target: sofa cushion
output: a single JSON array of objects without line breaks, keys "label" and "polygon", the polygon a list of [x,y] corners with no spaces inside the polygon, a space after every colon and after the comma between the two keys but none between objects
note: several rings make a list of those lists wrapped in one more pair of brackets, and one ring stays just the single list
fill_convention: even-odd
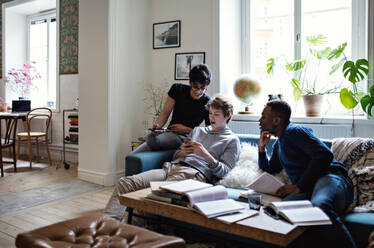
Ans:
[{"label": "sofa cushion", "polygon": [[104,214],[99,213],[85,216],[61,222],[18,235],[16,239],[16,247],[38,248],[57,247],[109,247],[117,248],[124,247],[185,247],[185,243],[183,239],[175,237],[163,235],[138,227],[122,223]]},{"label": "sofa cushion", "polygon": [[370,234],[370,233],[374,231],[374,214],[373,212],[369,212],[367,213],[349,213],[345,215],[342,219],[344,223],[345,223],[353,238],[357,244],[358,247],[366,247],[368,243],[368,238]]}]

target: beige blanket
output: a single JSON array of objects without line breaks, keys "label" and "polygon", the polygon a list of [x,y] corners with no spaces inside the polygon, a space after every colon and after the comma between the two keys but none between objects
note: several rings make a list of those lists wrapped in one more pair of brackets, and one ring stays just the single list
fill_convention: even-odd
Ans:
[{"label": "beige blanket", "polygon": [[350,206],[350,210],[354,209],[358,211],[374,211],[374,139],[360,138],[339,138],[333,140],[332,149],[335,159],[344,163],[348,170],[348,174],[352,180],[354,187],[354,203]]}]

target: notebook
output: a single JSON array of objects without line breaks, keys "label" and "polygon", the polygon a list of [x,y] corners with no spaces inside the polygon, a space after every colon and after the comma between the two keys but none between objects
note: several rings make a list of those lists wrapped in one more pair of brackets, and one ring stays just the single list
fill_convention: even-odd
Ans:
[{"label": "notebook", "polygon": [[12,103],[12,113],[20,113],[27,112],[31,110],[31,101],[29,100],[13,100]]}]

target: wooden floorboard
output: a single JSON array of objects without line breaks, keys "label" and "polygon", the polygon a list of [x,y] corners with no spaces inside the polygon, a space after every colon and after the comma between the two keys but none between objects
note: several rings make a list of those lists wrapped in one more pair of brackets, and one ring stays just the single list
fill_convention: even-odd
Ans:
[{"label": "wooden floorboard", "polygon": [[[68,198],[58,200],[15,212],[0,215],[0,248],[15,247],[15,238],[19,233],[62,221],[92,213],[98,212],[102,212],[113,191],[114,187],[103,187],[103,188],[88,192]],[[71,166],[70,170],[66,170],[61,166],[57,171],[55,166],[49,166],[45,164],[41,164],[35,165],[33,169],[27,168],[28,162],[23,160],[23,166],[21,166],[20,172],[15,173],[8,167],[6,176],[0,179],[0,195],[16,192],[20,192],[31,189],[43,187],[48,185],[70,181],[76,179],[77,175],[77,166]]]}]

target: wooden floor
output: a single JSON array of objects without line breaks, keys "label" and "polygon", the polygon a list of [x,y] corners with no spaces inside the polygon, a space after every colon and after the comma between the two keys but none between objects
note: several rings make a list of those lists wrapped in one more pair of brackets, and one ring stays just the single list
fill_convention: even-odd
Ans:
[{"label": "wooden floor", "polygon": [[[23,232],[47,225],[95,212],[102,211],[105,205],[112,193],[114,187],[104,187],[104,188],[68,198],[33,207],[25,210],[0,215],[0,248],[14,247],[15,239],[18,233]],[[35,164],[31,170],[26,161],[19,161],[18,172],[14,173],[12,168],[8,166],[5,169],[5,177],[0,178],[0,195],[15,192],[19,192],[52,184],[70,181],[77,177],[77,166],[71,166],[70,170],[65,170],[62,166],[56,171],[56,165],[50,166],[44,163]]]}]

